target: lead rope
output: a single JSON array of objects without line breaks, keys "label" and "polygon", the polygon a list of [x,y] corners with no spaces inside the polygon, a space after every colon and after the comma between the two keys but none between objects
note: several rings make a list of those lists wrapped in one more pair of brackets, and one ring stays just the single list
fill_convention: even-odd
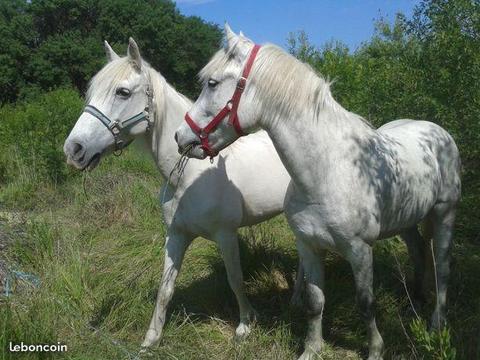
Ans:
[{"label": "lead rope", "polygon": [[[189,144],[184,150],[181,154],[179,158],[170,172],[163,190],[161,201],[162,207],[165,203],[166,195],[168,188],[171,183],[171,179],[175,171],[177,171],[178,177],[177,183],[176,183],[174,191],[172,195],[172,201],[170,205],[170,211],[173,206],[173,200],[176,190],[183,175],[186,167],[190,158],[187,155],[193,147],[193,144]],[[164,225],[168,227],[165,221],[165,216],[163,215],[162,217]]]}]

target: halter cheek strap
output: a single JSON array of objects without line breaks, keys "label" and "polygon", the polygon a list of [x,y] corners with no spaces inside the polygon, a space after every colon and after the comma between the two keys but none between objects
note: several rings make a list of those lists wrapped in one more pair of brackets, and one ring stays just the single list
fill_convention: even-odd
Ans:
[{"label": "halter cheek strap", "polygon": [[242,130],[239,122],[238,113],[238,109],[241,98],[246,85],[247,80],[260,47],[260,45],[255,44],[250,54],[241,76],[237,83],[236,88],[231,98],[227,103],[203,129],[197,125],[187,112],[185,115],[185,120],[192,130],[200,139],[202,148],[211,159],[217,155],[218,151],[214,150],[211,146],[208,139],[209,134],[213,132],[225,118],[229,115],[229,124],[233,126],[236,132],[239,137],[246,135]]},{"label": "halter cheek strap", "polygon": [[127,129],[143,121],[147,121],[147,131],[149,130],[151,123],[149,111],[153,101],[153,96],[148,87],[146,92],[148,99],[147,105],[143,111],[125,120],[112,120],[98,109],[91,105],[86,105],[83,112],[92,115],[102,123],[113,135],[115,143],[114,154],[120,155],[122,151],[132,141],[125,142],[122,138],[122,133]]}]

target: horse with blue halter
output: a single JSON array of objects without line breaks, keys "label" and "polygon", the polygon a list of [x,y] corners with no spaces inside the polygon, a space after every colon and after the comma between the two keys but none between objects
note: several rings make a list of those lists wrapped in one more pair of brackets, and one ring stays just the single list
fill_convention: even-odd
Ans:
[{"label": "horse with blue halter", "polygon": [[[138,47],[134,40],[130,39],[127,57],[119,57],[106,42],[106,50],[109,61],[91,81],[87,94],[87,105],[65,142],[64,149],[68,163],[82,170],[92,170],[99,164],[101,157],[113,152],[118,154],[135,139],[141,139],[147,144],[164,180],[171,180],[164,185],[162,200],[163,217],[167,227],[164,268],[154,312],[142,347],[150,347],[160,340],[165,322],[167,307],[173,295],[175,281],[179,273],[185,252],[192,240],[200,236],[214,241],[218,244],[226,269],[229,283],[237,299],[240,312],[240,322],[235,332],[237,338],[243,338],[249,334],[256,313],[245,294],[237,236],[238,228],[260,223],[282,212],[285,194],[290,179],[266,133],[262,132],[238,142],[236,146],[223,152],[212,164],[192,159],[183,170],[182,177],[174,171],[179,156],[174,138],[174,131],[183,120],[184,113],[192,106],[192,102],[179,93],[141,57]],[[303,280],[303,271],[299,271],[293,299],[298,301]],[[250,166],[254,167],[259,180],[251,181]]]},{"label": "horse with blue halter", "polygon": [[436,280],[437,299],[431,322],[434,329],[442,327],[446,320],[446,297],[455,213],[461,192],[459,152],[453,138],[442,128],[432,122],[406,119],[393,121],[377,129],[359,116],[346,110],[334,100],[328,83],[308,66],[276,46],[269,44],[260,47],[244,36],[235,34],[226,24],[225,47],[219,50],[200,73],[204,89],[186,116],[186,122],[180,125],[175,135],[180,150],[190,146],[189,156],[200,159],[211,157],[248,134],[262,128],[268,133],[291,178],[285,202],[285,213],[297,240],[297,246],[305,271],[310,318],[302,360],[313,358],[322,351],[322,317],[325,303],[324,286],[324,259],[326,251],[335,251],[350,263],[355,281],[358,305],[368,331],[370,360],[382,359],[384,345],[375,320],[373,288],[372,246],[377,240],[400,234],[406,242],[415,266],[416,291],[420,294],[426,269],[425,258],[430,252],[430,232],[420,235],[417,225],[424,222],[431,231]]}]

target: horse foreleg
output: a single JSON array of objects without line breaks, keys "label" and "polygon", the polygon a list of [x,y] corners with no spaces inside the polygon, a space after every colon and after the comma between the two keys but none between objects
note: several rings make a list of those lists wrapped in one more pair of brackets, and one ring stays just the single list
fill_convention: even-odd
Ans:
[{"label": "horse foreleg", "polygon": [[323,345],[322,326],[322,320],[325,300],[324,291],[324,263],[325,251],[319,253],[314,251],[300,239],[297,239],[297,246],[305,274],[305,282],[306,298],[308,306],[308,312],[310,317],[308,321],[308,328],[307,337],[305,341],[305,349],[299,360],[309,360],[319,357]]},{"label": "horse foreleg", "polygon": [[222,231],[215,238],[218,245],[226,268],[229,284],[235,295],[239,306],[240,314],[240,323],[235,332],[236,339],[242,339],[250,333],[251,329],[251,323],[255,321],[256,317],[256,313],[249,301],[246,295],[244,287],[242,270],[241,268],[238,241],[236,231]]},{"label": "horse foreleg", "polygon": [[167,307],[174,293],[174,289],[175,281],[179,273],[185,252],[191,241],[189,237],[172,231],[166,238],[165,249],[164,269],[160,285],[157,296],[156,305],[153,315],[142,346],[144,348],[152,346],[160,340],[165,322]]},{"label": "horse foreleg", "polygon": [[301,259],[299,256],[297,271],[297,274],[294,286],[294,290],[290,301],[292,305],[297,307],[301,307],[303,303],[302,298],[302,294],[304,287],[305,283],[304,276],[304,271]]},{"label": "horse foreleg", "polygon": [[358,240],[353,243],[349,254],[345,254],[352,268],[355,280],[356,288],[356,294],[357,302],[361,315],[367,326],[367,330],[369,338],[369,360],[377,360],[382,359],[383,345],[383,340],[377,328],[375,317],[373,286],[373,256],[371,246],[361,240]]}]

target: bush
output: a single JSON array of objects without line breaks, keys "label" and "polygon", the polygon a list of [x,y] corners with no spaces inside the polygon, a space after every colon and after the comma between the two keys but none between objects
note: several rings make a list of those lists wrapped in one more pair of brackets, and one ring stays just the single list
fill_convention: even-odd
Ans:
[{"label": "bush", "polygon": [[65,159],[62,148],[66,137],[79,115],[84,102],[76,91],[69,89],[61,89],[43,95],[30,102],[8,105],[0,108],[0,184],[16,181],[25,183],[47,181],[60,182],[64,180],[66,173]]},{"label": "bush", "polygon": [[421,359],[444,360],[452,360],[456,359],[456,351],[451,342],[451,338],[449,329],[445,328],[439,331],[435,331],[429,332],[424,321],[420,319],[414,319],[410,325],[410,329],[412,332],[416,347]]}]

